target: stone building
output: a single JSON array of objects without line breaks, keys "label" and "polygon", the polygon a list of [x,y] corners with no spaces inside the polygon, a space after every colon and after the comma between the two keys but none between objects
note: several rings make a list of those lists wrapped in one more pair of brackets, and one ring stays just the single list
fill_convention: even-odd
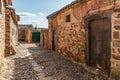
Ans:
[{"label": "stone building", "polygon": [[5,43],[5,5],[9,5],[7,4],[6,4],[5,0],[0,0],[0,67],[1,69],[1,64],[4,57]]},{"label": "stone building", "polygon": [[20,41],[29,42],[27,43],[35,42],[39,42],[40,40],[40,30],[38,29],[33,28],[33,25],[29,24],[19,24],[18,27],[18,40]]},{"label": "stone building", "polygon": [[33,25],[31,24],[19,24],[18,27],[18,40],[21,41],[25,41],[26,37],[26,31],[29,32],[27,31],[33,29]]},{"label": "stone building", "polygon": [[90,66],[97,68],[102,71],[106,74],[112,78],[120,79],[120,75],[119,77],[120,71],[120,1],[118,0],[103,0],[105,1],[97,0],[75,0],[75,1],[59,10],[54,13],[53,13],[48,16],[47,17],[49,23],[48,30],[48,41],[47,45],[48,49],[55,50],[59,52],[63,55],[68,57],[72,60],[79,62],[84,63]]},{"label": "stone building", "polygon": [[29,43],[34,42],[40,42],[40,30],[34,29],[26,29],[25,32],[25,41]]},{"label": "stone building", "polygon": [[16,54],[13,52],[11,52],[13,49],[17,44],[18,40],[17,41],[18,37],[18,26],[17,28],[18,24],[18,17],[15,12],[15,9],[14,9],[10,7],[6,7],[5,14],[6,12],[5,17],[5,21],[6,31],[5,36],[6,34],[5,40],[5,44],[6,42],[5,47],[5,55],[7,56],[11,54]]},{"label": "stone building", "polygon": [[[9,7],[12,6],[12,1],[10,0],[0,0],[0,27],[1,25],[0,32],[0,47],[1,45],[0,52],[0,67],[1,69],[1,64],[3,59],[6,54],[10,54],[10,46],[12,45],[12,41],[15,46],[17,42],[17,40],[15,40],[17,36],[17,35],[14,36],[10,34],[12,34],[12,32],[16,32],[17,34],[17,21],[18,23],[17,17],[15,13],[15,10]],[[12,29],[15,29],[15,31],[12,31]],[[12,48],[12,52],[13,50],[15,48]],[[9,36],[11,35],[11,37]]]}]

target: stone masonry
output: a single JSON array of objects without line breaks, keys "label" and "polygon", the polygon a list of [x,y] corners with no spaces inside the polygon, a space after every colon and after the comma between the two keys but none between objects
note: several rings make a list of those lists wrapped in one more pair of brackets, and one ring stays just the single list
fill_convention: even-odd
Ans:
[{"label": "stone masonry", "polygon": [[25,41],[29,43],[32,41],[31,34],[31,29],[27,29],[25,30],[26,34]]},{"label": "stone masonry", "polygon": [[[0,0],[0,5],[1,3],[0,8],[0,27],[1,25],[0,32],[0,47],[1,45],[0,52],[0,69],[1,71],[1,67],[4,65],[2,64],[5,54],[6,56],[6,53],[10,54],[10,45],[11,41],[10,43],[10,37],[11,31],[10,30],[12,26],[13,28],[13,25],[10,25],[10,21],[12,20],[16,22],[14,23],[17,27],[17,25],[16,25],[18,21],[16,15],[14,11],[15,10],[9,7],[7,7],[12,5],[12,1],[10,0]],[[17,36],[18,35],[14,36],[17,37]],[[12,36],[11,38],[13,38]]]},{"label": "stone masonry", "polygon": [[[120,24],[120,4],[119,0],[113,1],[115,0],[103,0],[105,1],[97,0],[87,0],[83,1],[77,0],[75,1],[52,14],[51,14],[48,16],[47,17],[49,23],[48,30],[48,46],[47,44],[48,49],[55,50],[61,53],[65,56],[70,58],[72,60],[79,62],[86,63],[88,55],[86,55],[88,51],[88,46],[87,48],[88,42],[88,30],[89,30],[87,26],[86,19],[84,18],[94,15],[99,15],[105,13],[107,13],[110,17],[112,23],[110,25],[112,26],[111,31],[112,36],[110,37],[112,38],[110,43],[113,43],[110,45],[112,50],[110,50],[109,56],[110,58],[108,62],[110,63],[109,68],[110,66],[110,74],[112,80],[116,78],[116,80],[119,79],[120,66],[119,65],[120,59],[119,55],[120,51],[119,47],[120,40],[119,42],[120,36],[119,28]],[[70,15],[70,22],[66,22],[66,17],[69,17]],[[106,14],[102,15],[105,16]]]},{"label": "stone masonry", "polygon": [[6,9],[6,17],[5,15],[6,21],[5,23],[6,27],[6,36],[5,41],[6,45],[5,43],[6,48],[5,46],[5,52],[6,56],[12,54],[16,54],[14,52],[10,52],[14,50],[13,49],[17,44],[18,39],[17,41],[18,32],[17,27],[18,23],[18,19],[16,13],[15,14],[15,9],[8,7]]},{"label": "stone masonry", "polygon": [[11,45],[12,45],[16,46],[18,41],[17,38],[18,40],[17,36],[18,38],[18,21],[17,16],[14,10],[12,10],[12,14],[10,18],[10,23],[11,29],[10,34],[11,32]]},{"label": "stone masonry", "polygon": [[4,10],[6,11],[5,14],[6,12],[5,19],[5,27],[6,25],[5,34],[5,44],[6,42],[5,47],[5,55],[11,54],[10,53],[10,14],[9,16],[10,12],[9,9]]},{"label": "stone masonry", "polygon": [[111,77],[112,79],[110,80],[119,80],[120,78],[120,1],[118,0],[117,0],[115,4],[116,4],[115,7],[115,8],[112,15],[112,45],[111,43],[112,47],[111,50],[112,48],[111,52],[112,50],[111,57]]},{"label": "stone masonry", "polygon": [[0,69],[1,67],[1,63],[4,57],[4,53],[5,45],[5,23],[4,25],[5,21],[5,4],[4,0],[1,0],[1,4],[0,15],[0,47],[1,45],[0,52]]},{"label": "stone masonry", "polygon": [[[86,24],[83,22],[85,22],[84,19],[85,16],[89,16],[93,14],[96,14],[104,12],[113,8],[113,1],[111,0],[107,0],[103,1],[99,0],[93,1],[95,0],[87,0],[85,1],[75,1],[67,6],[56,12],[52,14],[47,17],[49,22],[48,35],[49,35],[48,40],[49,38],[48,44],[48,48],[51,49],[52,49],[52,37],[50,36],[54,35],[52,33],[54,29],[55,33],[54,31],[55,45],[55,50],[59,52],[62,52],[64,56],[67,56],[71,58],[71,59],[76,61],[85,63],[86,61],[86,56],[85,56],[87,48],[86,50],[87,37],[86,39],[87,31]],[[71,15],[71,22],[65,22],[65,16],[67,15]]]},{"label": "stone masonry", "polygon": [[40,46],[45,48],[49,48],[47,47],[48,43],[48,30],[46,29],[41,29],[40,36]]},{"label": "stone masonry", "polygon": [[[29,33],[28,30],[32,30],[33,29],[33,25],[31,24],[19,24],[18,27],[18,40],[21,41],[26,41],[26,36],[27,38],[26,33],[30,34]],[[27,41],[28,41],[28,40],[27,39]]]}]

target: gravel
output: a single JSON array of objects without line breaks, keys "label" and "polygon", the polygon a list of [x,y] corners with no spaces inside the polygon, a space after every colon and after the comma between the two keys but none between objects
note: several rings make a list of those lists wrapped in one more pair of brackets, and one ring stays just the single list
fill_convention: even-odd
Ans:
[{"label": "gravel", "polygon": [[[107,79],[98,73],[95,73],[91,71],[93,70],[89,70],[83,66],[77,63],[75,63],[64,57],[58,54],[57,52],[48,50],[43,48],[41,48],[40,49],[39,44],[35,44],[31,43],[33,44],[20,44],[17,48],[17,54],[13,56],[11,56],[6,58],[2,72],[2,74],[0,76],[0,80],[105,80]],[[38,75],[42,75],[43,76],[38,76]],[[42,74],[39,73],[43,72],[42,73]],[[39,69],[41,70],[38,70]]]},{"label": "gravel", "polygon": [[100,73],[94,74],[92,71],[88,70],[81,65],[80,64],[71,62],[69,59],[67,59],[64,57],[60,55],[56,52],[47,50],[48,49],[41,48],[37,45],[32,46],[31,44],[31,47],[28,48],[29,52],[33,54],[32,55],[35,61],[41,66],[43,66],[43,69],[45,73],[46,78],[47,77],[51,77],[56,80],[106,80],[106,78],[99,74]]},{"label": "gravel", "polygon": [[18,45],[18,49],[21,51],[18,51],[16,55],[10,56],[5,58],[4,67],[3,65],[2,73],[0,77],[0,80],[37,80],[37,78],[34,71],[32,66],[28,59],[28,54],[27,56],[25,49],[24,51],[24,47],[20,45],[19,47]]}]

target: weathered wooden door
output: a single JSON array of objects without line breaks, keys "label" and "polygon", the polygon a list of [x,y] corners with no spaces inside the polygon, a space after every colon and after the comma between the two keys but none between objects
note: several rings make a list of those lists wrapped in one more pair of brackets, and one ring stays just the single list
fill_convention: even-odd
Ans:
[{"label": "weathered wooden door", "polygon": [[108,71],[109,67],[108,62],[109,64],[110,49],[110,39],[111,39],[110,35],[111,37],[110,32],[111,34],[110,30],[111,32],[110,21],[106,18],[101,18],[103,19],[98,19],[90,21],[89,24],[89,61],[90,65],[91,65],[105,71]]}]

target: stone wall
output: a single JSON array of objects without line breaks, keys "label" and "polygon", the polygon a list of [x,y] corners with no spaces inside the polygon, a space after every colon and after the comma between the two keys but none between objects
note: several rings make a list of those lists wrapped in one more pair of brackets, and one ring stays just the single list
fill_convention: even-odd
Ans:
[{"label": "stone wall", "polygon": [[48,30],[46,29],[42,30],[40,32],[40,46],[46,48],[48,48]]},{"label": "stone wall", "polygon": [[111,77],[112,79],[110,80],[119,80],[120,78],[120,1],[118,1],[120,0],[116,1],[115,6],[115,8],[112,15],[112,45],[111,43],[112,48],[111,53],[112,51],[111,56]]},{"label": "stone wall", "polygon": [[15,24],[13,19],[11,15],[10,20],[10,37],[11,41],[10,39],[11,43],[11,45],[12,45],[16,46],[18,41],[17,38],[18,34],[17,25]]},{"label": "stone wall", "polygon": [[[80,62],[86,63],[86,53],[88,49],[87,48],[87,34],[88,29],[85,22],[85,18],[92,15],[101,14],[105,12],[110,11],[111,25],[111,45],[111,53],[108,55],[111,56],[111,57],[109,61],[111,65],[110,66],[110,72],[111,80],[119,80],[120,78],[120,41],[120,0],[115,0],[117,1],[111,0],[103,0],[105,1],[97,0],[86,0],[86,2],[78,2],[67,7],[57,12],[52,15],[52,14],[48,16],[49,27],[48,30],[48,49],[51,49],[52,51],[52,44],[53,40],[52,35],[53,37],[53,32],[54,30],[54,35],[55,39],[54,42],[55,50],[59,52],[63,55],[68,57],[72,60]],[[71,17],[71,22],[65,22],[65,19],[66,15],[70,15]]]},{"label": "stone wall", "polygon": [[[62,10],[57,13],[51,17],[48,17],[49,24],[48,35],[48,49],[52,49],[52,40],[53,42],[52,36],[53,30],[55,31],[54,34],[55,40],[54,42],[55,50],[61,53],[63,53],[61,54],[68,57],[72,60],[85,63],[86,61],[86,44],[87,40],[86,37],[86,33],[87,29],[85,24],[84,21],[84,17],[89,15],[89,16],[93,14],[97,14],[101,13],[105,11],[113,8],[113,0],[103,0],[105,1],[97,0],[86,0],[86,2],[78,2],[70,6],[69,6]],[[70,15],[71,17],[71,22],[65,22],[65,19],[66,15]]]},{"label": "stone wall", "polygon": [[1,7],[0,18],[0,48],[1,46],[0,51],[0,66],[1,68],[1,63],[4,57],[5,43],[5,5],[4,0],[1,0],[2,5],[1,3],[1,5],[2,9]]},{"label": "stone wall", "polygon": [[5,34],[5,56],[7,56],[11,54],[15,54],[11,52],[11,48],[15,49],[13,48],[17,45],[18,39],[17,41],[18,37],[18,32],[17,28],[18,22],[17,16],[14,9],[7,7],[6,6],[5,13],[6,13],[5,16],[5,27],[6,25]]},{"label": "stone wall", "polygon": [[[29,31],[28,32],[29,28],[31,31],[33,29],[33,25],[29,24],[19,24],[18,27],[18,40],[21,41],[26,41],[26,38],[29,36]],[[26,34],[27,34],[28,34],[27,36]],[[26,33],[26,32],[27,32],[28,33]]]},{"label": "stone wall", "polygon": [[9,15],[10,13],[9,9],[5,9],[5,55],[6,57],[9,53],[10,55],[10,15]]},{"label": "stone wall", "polygon": [[18,41],[25,41],[25,36],[26,38],[25,33],[25,29],[19,28],[18,29]]},{"label": "stone wall", "polygon": [[31,33],[31,29],[26,29],[25,32],[26,34],[25,41],[29,43],[32,41],[31,36],[32,38]]}]

